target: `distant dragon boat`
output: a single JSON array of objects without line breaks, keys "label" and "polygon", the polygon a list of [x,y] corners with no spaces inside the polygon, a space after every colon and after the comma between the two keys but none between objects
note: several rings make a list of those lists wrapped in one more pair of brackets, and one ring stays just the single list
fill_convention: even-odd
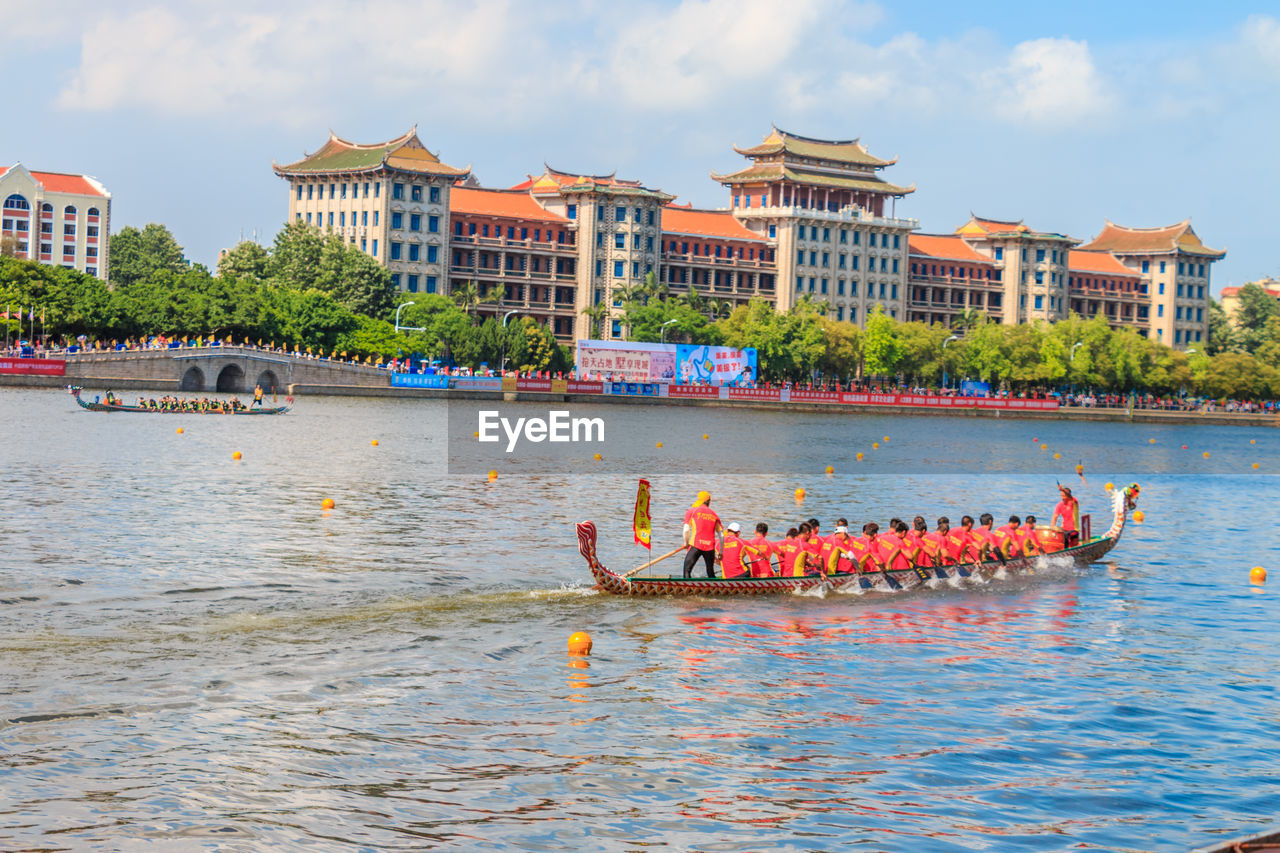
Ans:
[{"label": "distant dragon boat", "polygon": [[[162,414],[213,415],[255,415],[253,416],[283,414],[289,411],[290,405],[267,407],[232,409],[222,405],[216,408],[208,408],[204,410],[182,409],[166,409],[132,406],[120,403],[88,402],[81,398],[82,387],[68,385],[68,391],[83,409],[98,412],[118,412]],[[287,401],[292,402],[291,396]]]},{"label": "distant dragon boat", "polygon": [[1012,574],[1034,567],[1040,560],[1065,557],[1082,566],[1099,560],[1117,545],[1124,528],[1128,511],[1136,508],[1139,488],[1136,483],[1122,489],[1112,489],[1113,522],[1105,534],[1090,538],[1078,545],[1040,556],[1012,558],[1003,563],[994,560],[978,563],[884,571],[843,573],[789,577],[685,578],[681,576],[628,576],[612,571],[600,563],[596,555],[597,531],[594,522],[586,521],[576,524],[580,552],[586,560],[599,589],[612,594],[632,596],[743,596],[806,592],[822,589],[833,591],[843,588],[871,588],[910,589],[936,579],[947,580],[958,577],[988,577],[1000,569]]}]

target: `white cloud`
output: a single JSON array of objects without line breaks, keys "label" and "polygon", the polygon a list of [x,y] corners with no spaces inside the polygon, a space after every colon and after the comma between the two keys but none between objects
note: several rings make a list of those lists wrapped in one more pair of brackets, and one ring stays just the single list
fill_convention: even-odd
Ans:
[{"label": "white cloud", "polygon": [[1063,38],[1043,38],[1017,44],[1011,52],[1007,62],[987,75],[988,85],[984,92],[995,112],[1012,121],[1025,121],[1038,125],[1066,125],[1107,115],[1114,107],[1114,98],[1096,67],[1086,43]]}]

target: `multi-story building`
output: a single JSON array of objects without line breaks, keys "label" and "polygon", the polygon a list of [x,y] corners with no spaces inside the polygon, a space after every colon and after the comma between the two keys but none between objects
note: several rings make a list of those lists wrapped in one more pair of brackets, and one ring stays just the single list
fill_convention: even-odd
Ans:
[{"label": "multi-story building", "polygon": [[469,176],[470,169],[447,166],[418,139],[416,128],[395,139],[371,145],[352,143],[332,134],[319,150],[288,166],[273,164],[274,172],[290,183],[289,219],[333,231],[389,269],[395,287],[410,292],[441,289],[447,277],[450,194],[455,183]]},{"label": "multi-story building", "polygon": [[1192,229],[1189,219],[1173,225],[1155,228],[1136,228],[1120,226],[1106,220],[1103,230],[1090,243],[1080,246],[1082,250],[1105,251],[1116,257],[1128,268],[1139,273],[1149,285],[1150,313],[1150,336],[1178,349],[1208,340],[1208,310],[1211,264],[1225,256],[1225,251],[1210,249],[1203,244]]},{"label": "multi-story building", "polygon": [[730,190],[729,207],[712,210],[674,204],[672,195],[614,175],[586,175],[547,168],[507,189],[481,188],[466,170],[444,165],[412,132],[384,143],[363,146],[333,137],[317,153],[275,171],[290,182],[290,219],[333,230],[386,265],[400,291],[456,294],[474,285],[479,303],[467,306],[483,316],[525,315],[549,324],[559,339],[621,338],[623,303],[650,274],[672,293],[699,293],[711,313],[723,315],[736,305],[759,296],[786,312],[802,297],[827,304],[831,318],[862,324],[877,306],[897,319],[949,323],[972,311],[1006,324],[1102,314],[1114,327],[1132,327],[1180,348],[1207,336],[1208,267],[1224,253],[1204,248],[1186,222],[1163,229],[1128,229],[1110,224],[1087,246],[1064,234],[1031,230],[1024,222],[974,216],[950,234],[916,234],[917,220],[896,217],[896,201],[915,190],[885,181],[879,174],[897,161],[873,157],[859,140],[821,141],[773,128],[758,146],[734,149],[752,163],[736,172],[711,176]]},{"label": "multi-story building", "polygon": [[0,167],[0,196],[3,200],[0,236],[13,243],[13,250],[18,257],[75,269],[103,280],[107,280],[109,223],[111,195],[98,180],[88,175],[51,172],[31,171],[19,163],[11,167]]},{"label": "multi-story building", "polygon": [[896,201],[916,189],[894,185],[882,179],[877,173],[897,161],[873,157],[859,140],[825,141],[791,134],[774,127],[759,146],[733,149],[753,162],[750,166],[729,174],[712,174],[712,178],[732,190],[732,213],[744,226],[772,244],[776,253],[776,307],[786,312],[803,295],[828,304],[835,319],[862,323],[877,304],[893,317],[906,319],[908,234],[919,226],[916,220],[895,217]]}]

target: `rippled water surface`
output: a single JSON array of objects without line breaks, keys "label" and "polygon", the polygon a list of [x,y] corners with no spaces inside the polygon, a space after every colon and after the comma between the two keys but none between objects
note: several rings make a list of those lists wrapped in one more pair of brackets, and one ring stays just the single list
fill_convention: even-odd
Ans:
[{"label": "rippled water surface", "polygon": [[[82,413],[62,392],[0,390],[7,430],[0,454],[0,849],[81,850],[488,849],[1177,850],[1261,828],[1280,814],[1280,704],[1277,700],[1277,431],[1268,429],[1052,423],[996,419],[848,417],[660,407],[574,407],[604,418],[610,439],[598,463],[585,445],[549,464],[519,452],[494,464],[498,479],[446,452],[476,407],[435,401],[304,400],[282,419]],[[596,520],[605,563],[625,569],[646,558],[631,542],[630,515],[638,476],[652,480],[656,554],[675,546],[682,512],[697,488],[710,488],[724,520],[781,525],[810,516],[885,521],[890,515],[1034,512],[1047,519],[1057,479],[1073,483],[1096,520],[1105,513],[1102,483],[1140,481],[1146,524],[1130,527],[1106,562],[1082,569],[1049,564],[1030,576],[906,593],[734,600],[627,600],[594,593],[573,536],[573,521]],[[586,661],[566,656],[566,637],[578,629],[592,633],[595,653]],[[1248,584],[1252,565],[1273,569],[1272,588]],[[505,404],[504,412],[545,413],[545,407]]]}]

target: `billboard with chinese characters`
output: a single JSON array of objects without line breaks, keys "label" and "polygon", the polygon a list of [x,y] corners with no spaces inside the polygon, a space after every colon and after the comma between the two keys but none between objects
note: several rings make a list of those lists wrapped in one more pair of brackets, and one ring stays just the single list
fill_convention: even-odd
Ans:
[{"label": "billboard with chinese characters", "polygon": [[731,385],[753,385],[756,378],[756,350],[752,348],[739,349],[719,346],[679,344],[677,348],[677,374],[680,382],[690,384]]},{"label": "billboard with chinese characters", "polygon": [[617,341],[579,340],[578,344],[576,365],[577,377],[582,380],[596,380],[631,382],[674,382],[676,371],[676,345]]}]

